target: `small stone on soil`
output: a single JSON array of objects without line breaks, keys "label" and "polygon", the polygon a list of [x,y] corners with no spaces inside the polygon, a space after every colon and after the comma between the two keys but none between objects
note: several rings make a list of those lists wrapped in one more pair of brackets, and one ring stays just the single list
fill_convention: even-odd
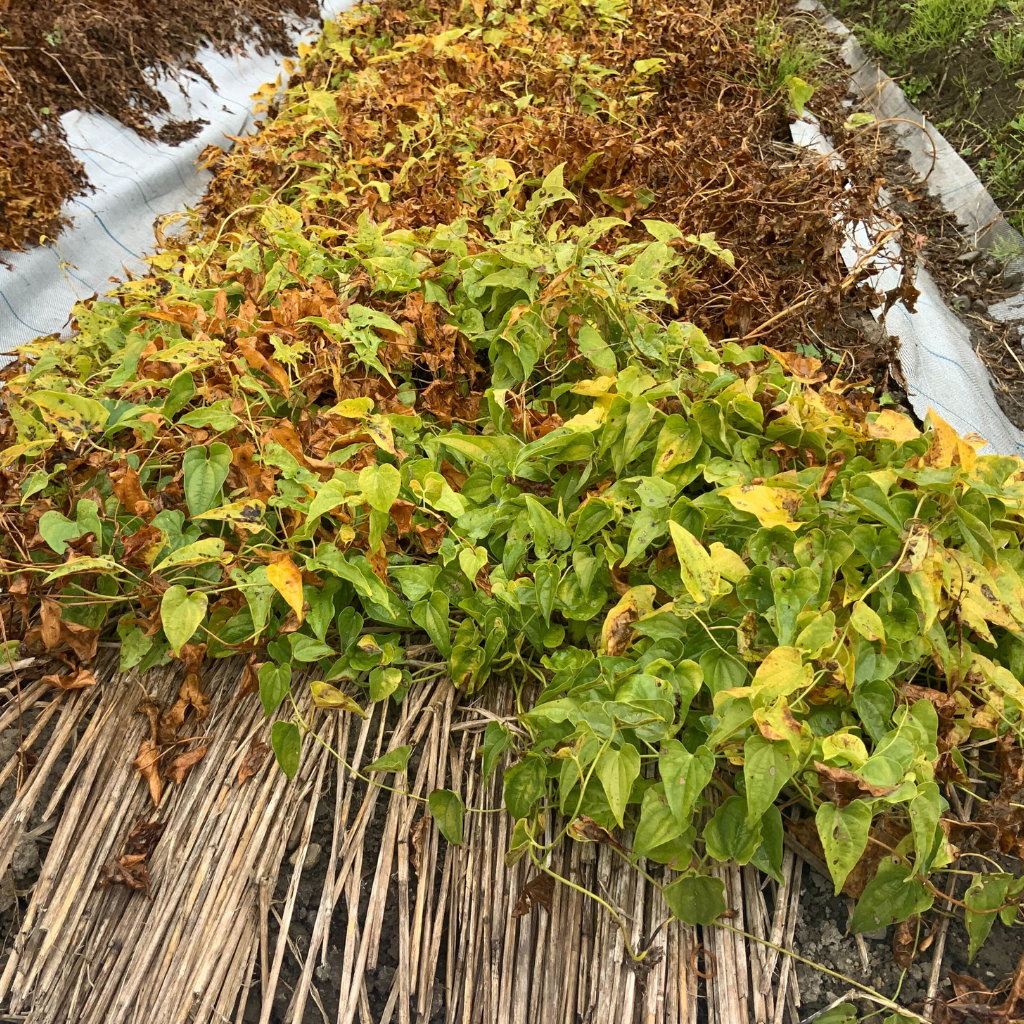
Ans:
[{"label": "small stone on soil", "polygon": [[11,864],[14,876],[20,880],[39,866],[40,860],[37,845],[33,839],[25,837],[19,843],[14,852]]},{"label": "small stone on soil", "polygon": [[[322,853],[322,847],[316,843],[310,843],[306,851],[302,864],[304,871],[313,868],[319,863]],[[297,849],[290,858],[290,862],[294,867],[298,862],[298,856],[299,852]]]}]

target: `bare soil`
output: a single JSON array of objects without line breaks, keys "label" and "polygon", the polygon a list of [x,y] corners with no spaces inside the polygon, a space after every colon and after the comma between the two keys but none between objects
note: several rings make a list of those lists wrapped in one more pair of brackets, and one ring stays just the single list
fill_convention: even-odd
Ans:
[{"label": "bare soil", "polygon": [[[903,57],[887,58],[876,54],[882,67],[902,84],[910,99],[927,115],[978,174],[1018,229],[1024,225],[1024,180],[1019,169],[998,165],[1000,150],[1018,147],[1023,136],[1015,138],[1020,130],[1012,124],[1024,106],[1021,84],[1024,67],[1003,66],[994,54],[992,41],[1000,33],[1019,31],[1023,28],[1004,3],[996,4],[986,21],[951,48],[931,49]],[[864,26],[881,26],[897,34],[910,23],[910,5],[899,0],[833,0],[832,6],[865,46],[870,47],[869,34],[863,31]]]}]

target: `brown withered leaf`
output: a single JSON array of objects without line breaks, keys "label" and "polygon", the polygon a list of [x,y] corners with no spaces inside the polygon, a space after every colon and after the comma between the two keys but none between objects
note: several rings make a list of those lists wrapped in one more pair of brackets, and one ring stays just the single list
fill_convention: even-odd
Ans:
[{"label": "brown withered leaf", "polygon": [[133,828],[126,841],[126,853],[133,855],[149,856],[153,850],[167,827],[166,822],[150,822],[140,821]]},{"label": "brown withered leaf", "polygon": [[309,469],[333,474],[336,468],[334,464],[319,459],[307,452],[300,436],[294,425],[289,420],[279,420],[277,424],[265,433],[262,438],[263,442],[273,441],[281,445],[303,465]]},{"label": "brown withered leaf", "polygon": [[125,843],[125,852],[121,857],[111,860],[101,867],[96,887],[104,887],[110,885],[124,885],[131,890],[145,890],[148,897],[151,883],[147,862],[166,828],[166,823],[140,821],[134,826]]},{"label": "brown withered leaf", "polygon": [[610,572],[613,587],[617,593],[621,596],[625,595],[630,590],[629,575],[628,570],[623,568],[617,563],[611,567]]},{"label": "brown withered leaf", "polygon": [[156,744],[161,709],[158,703],[147,695],[137,706],[134,710],[138,714],[143,714],[148,717],[150,724],[150,728],[151,740]]},{"label": "brown withered leaf", "polygon": [[829,456],[827,465],[817,489],[817,495],[819,499],[825,497],[839,473],[847,458],[846,452],[833,452]]},{"label": "brown withered leaf", "polygon": [[182,661],[187,675],[200,675],[207,648],[205,643],[194,644],[187,643],[182,645],[177,658]]},{"label": "brown withered leaf", "polygon": [[532,912],[535,907],[540,906],[550,913],[554,889],[554,879],[549,875],[542,873],[536,875],[522,890],[511,913],[512,918],[522,917]]},{"label": "brown withered leaf", "polygon": [[999,762],[999,768],[1004,787],[1024,785],[1024,753],[1012,737],[1012,733],[999,738],[996,746]]},{"label": "brown withered leaf", "polygon": [[815,760],[819,783],[825,796],[839,807],[845,807],[854,799],[865,796],[880,797],[893,792],[896,787],[878,786],[870,783],[848,770],[827,765]]},{"label": "brown withered leaf", "polygon": [[437,551],[440,547],[445,535],[447,528],[445,524],[440,523],[432,527],[425,527],[417,524],[414,528],[425,552],[431,554]]},{"label": "brown withered leaf", "polygon": [[372,570],[377,577],[387,586],[388,584],[388,573],[387,575],[388,559],[387,553],[383,545],[375,551],[367,551],[366,556]]},{"label": "brown withered leaf", "polygon": [[[870,832],[871,838],[863,854],[848,876],[842,888],[842,893],[850,898],[859,899],[867,885],[875,876],[878,866],[886,855],[897,846],[908,831],[903,821],[888,816],[876,820]],[[785,828],[806,849],[824,861],[825,856],[814,820],[806,819],[795,821],[784,817]]]},{"label": "brown withered leaf", "polygon": [[443,460],[440,467],[440,473],[452,489],[459,493],[468,478],[468,475],[460,471],[449,462],[447,460]]},{"label": "brown withered leaf", "polygon": [[133,764],[147,782],[154,807],[159,806],[163,787],[159,769],[161,753],[160,747],[150,739],[143,739],[140,744],[136,758]]},{"label": "brown withered leaf", "polygon": [[127,512],[150,518],[152,514],[152,506],[148,497],[142,489],[137,471],[130,466],[126,460],[121,460],[116,467],[109,472],[109,478],[114,492],[120,502]]},{"label": "brown withered leaf", "polygon": [[246,780],[256,775],[265,761],[270,749],[269,745],[254,737],[251,742],[249,750],[239,767],[237,775],[237,783],[240,787]]},{"label": "brown withered leaf", "polygon": [[31,578],[28,573],[22,573],[14,578],[7,588],[7,592],[14,597],[23,620],[27,624],[30,614],[30,604],[28,598],[30,588]]},{"label": "brown withered leaf", "polygon": [[243,670],[236,699],[241,700],[250,694],[258,692],[259,686],[258,671],[262,664],[258,659],[257,653],[253,652],[249,657]]},{"label": "brown withered leaf", "polygon": [[432,820],[430,816],[425,814],[413,824],[410,830],[411,861],[415,872],[419,876],[422,864],[423,848],[426,836],[430,833]]},{"label": "brown withered leaf", "polygon": [[490,581],[487,567],[485,566],[479,570],[474,582],[476,587],[481,590],[490,598],[493,593],[493,588]]},{"label": "brown withered leaf", "polygon": [[127,564],[147,566],[151,566],[164,543],[164,534],[158,527],[146,525],[124,540],[124,546],[123,561]]},{"label": "brown withered leaf", "polygon": [[232,466],[242,471],[250,497],[266,502],[274,495],[275,481],[275,471],[254,460],[256,449],[252,442],[248,442],[232,450]]},{"label": "brown withered leaf", "polygon": [[186,675],[174,704],[160,716],[155,740],[164,747],[177,741],[180,728],[184,723],[189,710],[193,710],[195,719],[199,722],[205,721],[209,713],[209,700],[202,689],[202,680],[198,670],[206,649],[206,644],[185,644],[179,654],[186,666]]},{"label": "brown withered leaf", "polygon": [[44,596],[40,602],[41,638],[48,651],[57,646],[60,641],[62,608],[58,601]]},{"label": "brown withered leaf", "polygon": [[119,858],[111,861],[101,867],[97,885],[98,889],[112,885],[125,885],[128,889],[138,891],[145,891],[148,897],[150,892],[151,882],[145,856],[127,854]]},{"label": "brown withered leaf", "polygon": [[988,996],[994,995],[985,984],[971,976],[959,974],[949,969],[947,973],[957,999],[976,993]]},{"label": "brown withered leaf", "polygon": [[93,673],[81,667],[74,672],[64,675],[51,674],[42,677],[40,682],[66,690],[76,690],[86,688],[95,684],[96,680]]},{"label": "brown withered leaf", "polygon": [[471,423],[475,422],[479,416],[481,395],[469,392],[464,382],[435,379],[420,395],[418,405],[436,417],[443,426],[450,426],[453,421]]},{"label": "brown withered leaf", "polygon": [[[74,538],[67,539],[65,543],[70,553],[76,556],[92,557],[97,553],[95,545],[96,537],[94,533],[90,532]],[[73,555],[69,554],[69,560]]]},{"label": "brown withered leaf", "polygon": [[920,700],[927,700],[932,703],[939,718],[948,720],[954,717],[958,709],[958,705],[955,697],[942,691],[920,686],[910,683],[904,683],[899,686],[899,692],[905,703],[912,704]]},{"label": "brown withered leaf", "polygon": [[798,354],[779,351],[766,346],[765,350],[773,355],[793,377],[802,383],[809,384],[819,383],[827,378],[827,374],[821,371],[822,361],[816,358]]},{"label": "brown withered leaf", "polygon": [[917,955],[918,945],[917,939],[920,928],[920,916],[916,914],[898,924],[895,930],[892,947],[894,960],[901,969],[909,969]]},{"label": "brown withered leaf", "polygon": [[[62,620],[59,624],[60,634],[57,642],[50,650],[58,652],[66,646],[81,663],[89,663],[94,659],[97,651],[99,632],[80,624],[66,622]],[[43,626],[32,627],[25,631],[23,639],[26,653],[41,653],[47,649],[43,637]]]},{"label": "brown withered leaf", "polygon": [[82,663],[89,663],[95,658],[98,644],[99,631],[76,623],[70,623],[61,621],[61,641],[70,648]]},{"label": "brown withered leaf", "polygon": [[206,742],[198,747],[177,757],[165,768],[164,777],[178,784],[182,784],[191,770],[206,754],[208,746]]},{"label": "brown withered leaf", "polygon": [[969,781],[967,776],[962,770],[952,755],[952,751],[943,751],[934,764],[935,776],[938,781],[945,782],[956,781],[966,785]]},{"label": "brown withered leaf", "polygon": [[416,508],[415,504],[399,499],[392,504],[390,511],[391,518],[395,521],[399,535],[403,536],[409,533],[412,528],[412,519]]},{"label": "brown withered leaf", "polygon": [[240,336],[236,338],[235,343],[249,365],[266,373],[277,383],[287,397],[290,393],[290,379],[287,372],[282,365],[275,360],[263,355],[256,346],[256,338]]},{"label": "brown withered leaf", "polygon": [[578,815],[567,828],[571,837],[579,841],[594,842],[616,846],[620,846],[610,832],[591,818],[585,815]]},{"label": "brown withered leaf", "polygon": [[551,497],[555,485],[550,481],[532,481],[518,477],[510,477],[506,476],[506,481],[517,487],[522,491],[542,497]]}]

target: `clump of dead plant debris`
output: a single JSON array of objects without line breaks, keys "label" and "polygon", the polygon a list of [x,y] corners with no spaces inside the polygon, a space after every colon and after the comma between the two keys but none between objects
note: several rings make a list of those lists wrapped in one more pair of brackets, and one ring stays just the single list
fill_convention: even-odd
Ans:
[{"label": "clump of dead plant debris", "polygon": [[[27,0],[1,0],[0,5],[0,250],[13,250],[38,242],[41,236],[56,237],[65,222],[61,212],[65,200],[88,187],[85,172],[68,148],[60,123],[61,115],[74,109],[110,115],[149,139],[158,134],[152,121],[168,111],[167,101],[155,84],[157,74],[177,68],[208,77],[193,57],[205,43],[224,50],[246,43],[283,51],[288,47],[287,21],[290,16],[313,17],[318,7],[309,0],[287,0],[279,5],[232,0],[213,6],[193,0],[141,4],[128,0],[38,3]],[[195,132],[173,122],[159,129],[160,139],[179,142]]]}]

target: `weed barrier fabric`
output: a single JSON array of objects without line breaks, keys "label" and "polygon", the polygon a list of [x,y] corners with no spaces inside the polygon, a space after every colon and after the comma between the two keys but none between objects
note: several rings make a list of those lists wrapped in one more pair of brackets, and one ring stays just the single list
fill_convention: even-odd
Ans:
[{"label": "weed barrier fabric", "polygon": [[[143,269],[143,256],[152,251],[154,222],[196,203],[203,196],[211,175],[196,163],[206,146],[219,146],[253,128],[257,90],[282,72],[281,54],[248,52],[228,56],[206,46],[195,57],[211,81],[187,70],[162,79],[161,91],[170,105],[166,121],[203,119],[206,123],[195,137],[176,146],[146,138],[108,116],[75,110],[60,119],[75,157],[84,164],[92,188],[84,195],[70,199],[64,210],[72,222],[55,241],[19,252],[0,252],[0,352],[8,352],[36,337],[66,330],[69,310],[78,301],[108,291],[110,279]],[[296,45],[316,39],[320,25],[296,24],[291,35]],[[328,19],[351,5],[351,0],[322,0],[321,15]]]},{"label": "weed barrier fabric", "polygon": [[[914,284],[920,293],[912,313],[901,300],[886,312],[880,307],[871,313],[899,343],[899,359],[913,411],[923,420],[933,408],[961,434],[981,435],[989,444],[988,451],[1018,456],[1024,453],[1024,434],[1010,422],[998,405],[987,369],[973,348],[969,330],[947,306],[936,282],[924,267],[918,267]],[[984,186],[933,125],[907,100],[899,86],[868,60],[853,34],[842,23],[828,15],[818,0],[800,0],[795,9],[819,15],[827,31],[844,39],[841,52],[850,69],[850,80],[879,121],[890,121],[909,157],[910,165],[943,207],[954,215],[974,243],[989,249],[999,241],[1019,247],[1022,238],[1007,222]],[[884,225],[848,224],[842,257],[849,268],[871,250]],[[902,271],[898,265],[899,245],[890,239],[879,254],[887,264],[871,282],[880,295],[900,286]],[[812,121],[805,119],[791,125],[794,142],[825,155],[832,153],[832,146]],[[994,306],[992,313],[1000,319],[1013,319]],[[1020,307],[1019,298],[1001,305]]]},{"label": "weed barrier fabric", "polygon": [[[982,436],[988,443],[987,451],[1018,456],[1024,453],[1024,434],[1010,423],[996,401],[987,371],[971,345],[970,332],[948,308],[937,283],[924,267],[918,266],[914,282],[919,293],[912,312],[901,299],[888,308],[876,307],[871,313],[899,343],[898,358],[906,381],[909,400],[916,414],[925,421],[931,409],[938,413],[962,435]],[[892,226],[881,217],[875,224],[849,223],[845,226],[846,239],[840,254],[849,270],[871,259],[880,269],[870,277],[870,284],[878,294],[897,293],[903,280],[899,244],[884,234]],[[837,159],[833,149],[810,114],[790,125],[795,143],[828,158]]]}]

